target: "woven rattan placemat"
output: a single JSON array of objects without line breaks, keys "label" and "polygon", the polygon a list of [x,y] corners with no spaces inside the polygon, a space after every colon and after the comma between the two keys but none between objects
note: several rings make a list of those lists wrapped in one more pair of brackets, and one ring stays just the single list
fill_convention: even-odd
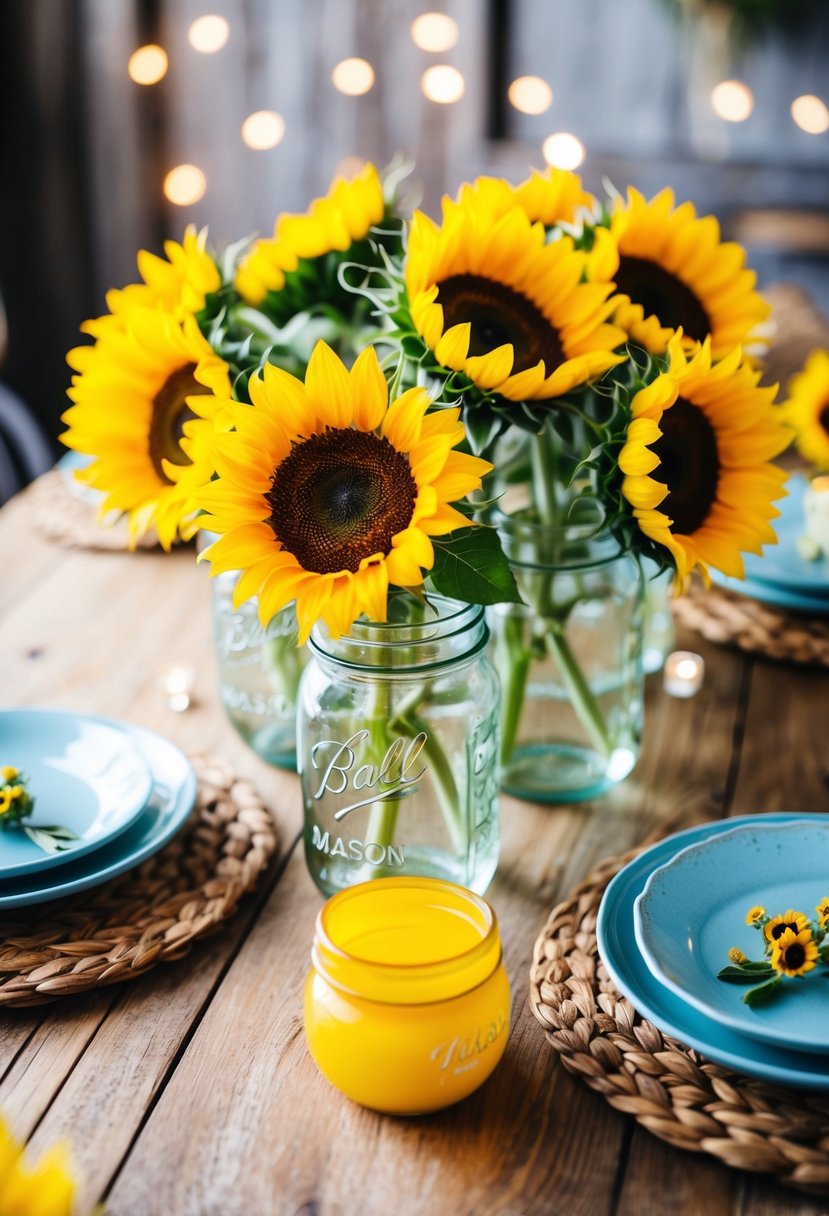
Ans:
[{"label": "woven rattan placemat", "polygon": [[[107,526],[100,522],[96,507],[87,500],[73,493],[67,483],[68,473],[60,468],[54,468],[34,481],[27,491],[36,526],[48,539],[68,547],[125,552],[129,548],[127,527],[123,519]],[[156,548],[158,543],[154,532],[148,532],[138,542],[137,548]]]},{"label": "woven rattan placemat", "polygon": [[773,659],[817,666],[829,666],[829,617],[812,617],[799,613],[787,613],[747,597],[719,588],[703,589],[695,584],[687,594],[676,597],[672,602],[672,609],[678,621],[700,633],[711,642],[736,646],[745,651],[762,654]]},{"label": "woven rattan placemat", "polygon": [[535,945],[530,994],[531,1008],[568,1071],[580,1077],[616,1109],[634,1116],[642,1126],[677,1148],[710,1154],[729,1166],[775,1176],[780,1182],[814,1194],[829,1195],[829,1095],[782,1089],[713,1064],[643,1019],[613,985],[597,951],[596,924],[599,903],[609,882],[640,850],[604,862],[564,901],[553,910]]},{"label": "woven rattan placemat", "polygon": [[195,808],[185,827],[166,847],[131,871],[99,887],[59,901],[0,914],[0,1007],[30,1006],[45,1003],[89,989],[137,978],[158,964],[181,959],[194,941],[217,930],[235,911],[243,895],[252,890],[278,848],[275,822],[253,785],[237,778],[230,766],[213,756],[191,757],[199,781]]}]

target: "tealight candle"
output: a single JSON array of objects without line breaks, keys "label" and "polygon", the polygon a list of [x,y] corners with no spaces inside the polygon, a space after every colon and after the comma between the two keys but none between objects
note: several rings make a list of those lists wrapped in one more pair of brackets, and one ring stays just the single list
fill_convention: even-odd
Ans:
[{"label": "tealight candle", "polygon": [[685,651],[675,651],[667,656],[664,666],[663,685],[665,690],[669,695],[680,698],[687,698],[695,695],[700,689],[703,682],[705,666],[703,658],[696,653]]},{"label": "tealight candle", "polygon": [[487,1079],[504,1053],[509,1029],[510,987],[503,963],[497,918],[487,902],[464,887],[438,879],[399,877],[372,880],[338,892],[326,903],[317,918],[310,971],[305,986],[305,1029],[310,1053],[324,1076],[352,1100],[378,1111],[409,1115],[437,1110],[465,1098]]},{"label": "tealight candle", "polygon": [[169,708],[175,712],[181,713],[190,708],[192,701],[192,693],[195,682],[195,670],[189,666],[175,666],[169,670],[165,678],[164,686],[168,701]]}]

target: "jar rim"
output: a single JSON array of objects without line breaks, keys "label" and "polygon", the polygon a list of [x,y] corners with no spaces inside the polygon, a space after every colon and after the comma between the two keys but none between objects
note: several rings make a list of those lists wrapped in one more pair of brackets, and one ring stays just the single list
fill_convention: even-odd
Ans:
[{"label": "jar rim", "polygon": [[[427,601],[433,615],[421,621],[401,621],[381,622],[359,619],[354,622],[349,633],[333,639],[322,620],[315,625],[309,639],[309,648],[323,658],[355,671],[394,675],[403,675],[446,667],[468,660],[485,648],[489,636],[485,621],[484,606],[432,594]],[[470,637],[469,645],[450,654],[419,656],[417,652],[451,643],[468,633]],[[382,663],[384,652],[394,651],[398,646],[407,648],[410,662]],[[383,671],[384,665],[390,668],[388,673]]]},{"label": "jar rim", "polygon": [[[313,966],[331,985],[350,995],[377,1003],[401,1005],[432,1004],[470,992],[491,976],[501,962],[500,933],[496,914],[487,900],[464,887],[444,879],[412,876],[373,879],[341,890],[329,899],[317,915],[312,956]],[[357,900],[376,899],[380,905],[388,902],[388,895],[395,892],[422,893],[424,906],[434,911],[440,899],[445,899],[447,915],[459,916],[468,922],[475,916],[481,937],[471,947],[454,954],[420,962],[383,962],[367,958],[341,944],[332,921]]]}]

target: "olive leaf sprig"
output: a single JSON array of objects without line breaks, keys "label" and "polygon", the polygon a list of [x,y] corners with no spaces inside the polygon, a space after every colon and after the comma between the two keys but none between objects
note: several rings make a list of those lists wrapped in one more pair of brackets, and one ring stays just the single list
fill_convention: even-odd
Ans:
[{"label": "olive leaf sprig", "polygon": [[[790,909],[783,913],[771,917],[761,905],[753,906],[746,915],[746,923],[762,933],[764,959],[757,961],[750,960],[740,949],[733,947],[728,952],[730,964],[718,972],[718,978],[727,983],[753,985],[743,997],[743,1002],[750,1006],[765,1003],[779,994],[785,978],[800,978],[822,963],[829,968],[829,897],[824,897],[815,908],[816,917],[811,919],[801,912]],[[824,974],[829,978],[829,970]]]}]

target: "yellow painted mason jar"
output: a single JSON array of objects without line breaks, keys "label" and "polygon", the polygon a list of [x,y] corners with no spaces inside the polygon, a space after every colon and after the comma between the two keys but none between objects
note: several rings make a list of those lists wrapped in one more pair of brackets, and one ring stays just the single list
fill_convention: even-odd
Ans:
[{"label": "yellow painted mason jar", "polygon": [[456,884],[433,878],[398,877],[377,879],[343,890],[328,900],[317,918],[310,971],[305,984],[305,1029],[310,1052],[321,1072],[333,1085],[356,1102],[379,1111],[407,1116],[437,1110],[467,1097],[489,1077],[504,1052],[509,1030],[510,986],[503,963],[498,923],[492,908],[483,898]]}]

